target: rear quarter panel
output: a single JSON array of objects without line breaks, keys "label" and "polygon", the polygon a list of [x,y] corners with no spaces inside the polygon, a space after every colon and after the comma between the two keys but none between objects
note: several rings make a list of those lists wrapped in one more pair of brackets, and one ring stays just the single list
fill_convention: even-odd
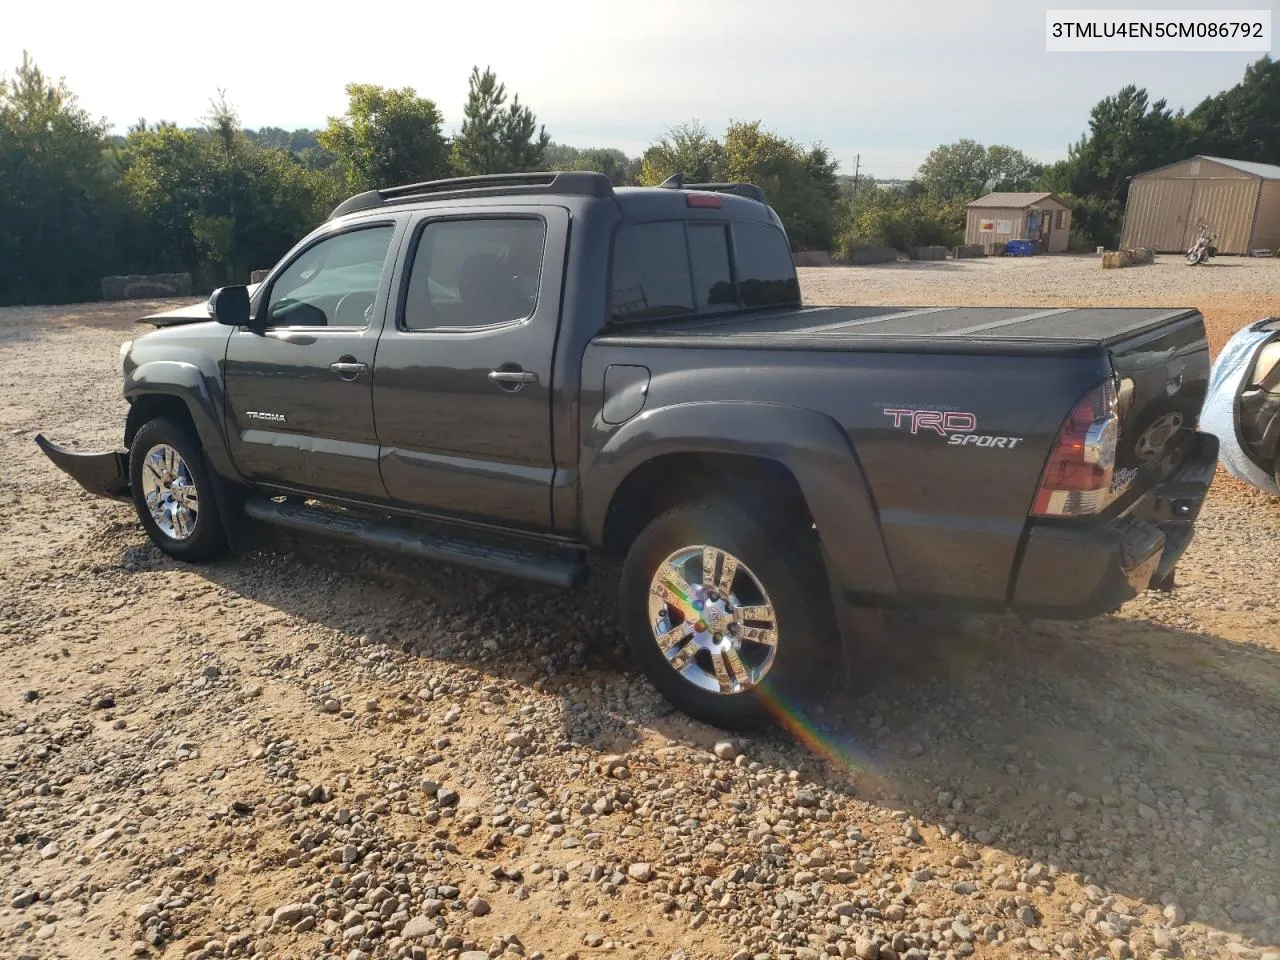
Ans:
[{"label": "rear quarter panel", "polygon": [[[593,460],[607,453],[621,426],[606,424],[600,416],[604,372],[610,364],[639,364],[652,372],[644,411],[688,403],[768,402],[817,412],[834,419],[851,443],[848,467],[851,497],[862,470],[899,596],[949,600],[973,606],[1002,607],[1045,458],[1064,416],[1085,391],[1110,374],[1105,357],[1019,357],[860,351],[817,352],[620,345],[591,344],[584,357],[582,389],[583,475],[589,479]],[[856,534],[837,523],[818,526],[824,541]],[[824,505],[824,516],[840,516],[838,503]]]}]

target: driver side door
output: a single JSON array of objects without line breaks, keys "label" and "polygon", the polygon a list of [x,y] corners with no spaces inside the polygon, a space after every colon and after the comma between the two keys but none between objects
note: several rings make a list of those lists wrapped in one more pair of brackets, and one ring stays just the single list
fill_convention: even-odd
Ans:
[{"label": "driver side door", "polygon": [[253,328],[237,328],[229,338],[225,367],[228,432],[234,461],[243,474],[257,483],[298,491],[368,500],[386,499],[378,462],[379,450],[372,410],[372,370],[387,303],[390,270],[403,228],[402,218],[367,222],[319,237],[274,270],[255,299]]}]

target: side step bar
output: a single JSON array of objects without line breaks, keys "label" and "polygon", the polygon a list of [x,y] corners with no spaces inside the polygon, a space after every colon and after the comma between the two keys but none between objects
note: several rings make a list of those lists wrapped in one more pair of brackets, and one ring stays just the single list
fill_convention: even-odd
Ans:
[{"label": "side step bar", "polygon": [[427,559],[460,565],[559,587],[577,586],[585,576],[587,567],[581,560],[564,554],[509,545],[499,545],[450,533],[428,533],[407,529],[394,523],[261,499],[253,499],[245,502],[244,511],[253,518],[276,526]]}]

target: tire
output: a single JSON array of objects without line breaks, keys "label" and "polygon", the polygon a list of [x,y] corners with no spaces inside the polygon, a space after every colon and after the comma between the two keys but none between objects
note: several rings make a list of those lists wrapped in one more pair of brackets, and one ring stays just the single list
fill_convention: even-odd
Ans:
[{"label": "tire", "polygon": [[[226,554],[228,543],[213,487],[213,479],[205,461],[199,441],[190,428],[173,420],[161,417],[147,422],[137,431],[130,449],[130,485],[137,514],[150,539],[160,550],[177,559],[196,562],[213,559]],[[158,520],[148,501],[149,493],[153,502],[159,498],[162,519]]]},{"label": "tire", "polygon": [[[728,502],[706,501],[677,506],[652,520],[634,542],[623,566],[620,596],[624,630],[631,652],[654,686],[676,707],[697,720],[728,730],[755,729],[799,715],[825,652],[818,641],[824,636],[837,645],[827,583],[816,542],[803,527],[794,529],[761,520]],[[736,604],[715,590],[703,606],[689,611],[700,618],[695,621],[681,612],[697,602],[704,546],[713,548],[714,581],[723,581],[726,554],[737,561],[729,592]],[[678,607],[651,595],[659,569],[672,558],[687,558],[681,570],[689,595]],[[668,615],[668,646],[665,653],[658,639],[661,615]],[[768,619],[750,615],[772,608],[773,644],[768,643]],[[715,654],[704,643],[723,651]]]}]

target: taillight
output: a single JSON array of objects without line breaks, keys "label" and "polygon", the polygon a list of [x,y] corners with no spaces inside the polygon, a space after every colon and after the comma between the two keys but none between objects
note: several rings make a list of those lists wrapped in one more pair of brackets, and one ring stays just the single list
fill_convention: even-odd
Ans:
[{"label": "taillight", "polygon": [[1098,513],[1108,505],[1119,439],[1116,388],[1110,379],[1097,385],[1078,402],[1061,426],[1046,464],[1032,510],[1033,515],[1049,517],[1074,516]]}]

